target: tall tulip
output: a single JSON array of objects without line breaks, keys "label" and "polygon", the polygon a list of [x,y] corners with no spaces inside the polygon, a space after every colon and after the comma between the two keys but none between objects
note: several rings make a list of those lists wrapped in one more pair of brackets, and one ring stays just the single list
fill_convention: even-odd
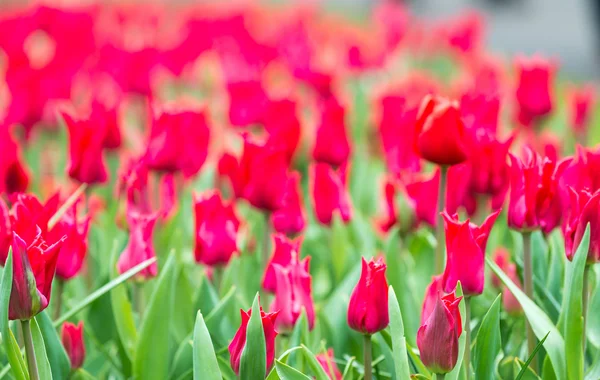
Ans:
[{"label": "tall tulip", "polygon": [[301,185],[300,173],[293,171],[289,176],[284,191],[284,195],[282,203],[282,207],[273,212],[271,216],[271,222],[275,231],[289,235],[296,235],[304,230],[306,223],[306,217],[302,199]]},{"label": "tall tulip", "polygon": [[319,222],[326,225],[330,225],[332,223],[334,212],[338,212],[341,217],[342,221],[347,222],[351,219],[352,211],[349,195],[346,188],[346,173],[347,169],[345,165],[337,170],[324,163],[318,163],[313,165],[311,170],[312,178],[312,194],[314,211]]},{"label": "tall tulip", "polygon": [[553,63],[539,56],[534,56],[530,58],[520,57],[515,58],[515,64],[517,72],[517,87],[516,91],[517,113],[517,118],[520,123],[525,126],[530,126],[537,122],[552,111],[553,105],[553,92],[552,85],[555,68]]},{"label": "tall tulip", "polygon": [[61,336],[61,340],[70,361],[72,370],[75,370],[83,366],[86,352],[83,337],[83,321],[81,321],[76,325],[69,322],[65,322],[62,327]]},{"label": "tall tulip", "polygon": [[331,97],[321,103],[321,120],[316,133],[316,139],[312,154],[314,161],[326,163],[335,167],[342,165],[349,159],[350,153],[350,146],[345,124],[345,112],[343,107],[335,98]]}]

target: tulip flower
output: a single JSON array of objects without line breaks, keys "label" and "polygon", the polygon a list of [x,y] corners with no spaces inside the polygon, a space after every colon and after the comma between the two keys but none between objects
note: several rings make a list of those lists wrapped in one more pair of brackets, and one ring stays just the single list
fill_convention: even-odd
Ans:
[{"label": "tulip flower", "polygon": [[[600,189],[600,178],[597,174],[600,170],[600,151],[596,149],[593,149],[577,146],[577,151],[570,166],[565,170],[562,179],[567,189],[571,186],[575,191],[586,190],[592,192]],[[567,190],[562,198],[565,204],[569,204],[570,200],[568,192]]]},{"label": "tulip flower", "polygon": [[323,224],[330,225],[332,221],[334,212],[338,212],[344,222],[348,222],[351,218],[352,212],[352,208],[349,196],[346,187],[346,175],[347,167],[344,165],[336,170],[324,163],[318,163],[313,165],[311,169],[312,179],[312,194],[314,211],[318,221]]},{"label": "tulip flower", "polygon": [[443,297],[437,297],[436,303],[434,308],[424,324],[422,324],[417,333],[417,345],[419,349],[421,361],[432,372],[438,374],[450,373],[457,363],[458,355],[458,340],[462,332],[462,325],[459,304],[462,297],[456,298],[454,292]]},{"label": "tulip flower", "polygon": [[[232,369],[239,375],[241,357],[246,345],[246,335],[247,327],[252,311],[251,309],[247,311],[240,310],[241,316],[241,324],[228,348],[230,355],[230,361]],[[278,312],[270,313],[265,313],[261,306],[260,310],[266,346],[266,370],[268,371],[273,363],[275,355],[275,339],[278,333],[275,329],[275,325],[277,320]]]},{"label": "tulip flower", "polygon": [[[504,271],[506,272],[506,268],[510,265],[510,254],[504,247],[500,247],[496,249],[493,255],[493,259],[496,265]],[[493,286],[498,289],[502,287],[502,283],[500,279],[494,274],[492,274],[491,281]]]},{"label": "tulip flower", "polygon": [[274,234],[273,239],[274,247],[273,252],[267,264],[263,278],[262,285],[265,290],[274,293],[277,287],[277,282],[274,266],[279,265],[283,267],[287,267],[294,262],[299,261],[299,256],[301,241],[300,239],[291,240],[281,234]]},{"label": "tulip flower", "polygon": [[182,172],[187,178],[199,172],[207,157],[209,138],[210,133],[206,116],[203,111],[183,109],[173,105],[169,105],[160,110],[154,110],[152,117],[151,131],[145,155],[146,165],[153,170],[171,172]]},{"label": "tulip flower", "polygon": [[480,195],[489,195],[493,200],[493,208],[499,208],[502,204],[509,188],[510,180],[510,167],[508,163],[508,152],[515,136],[510,136],[507,140],[501,141],[489,135],[479,138],[473,149],[473,156],[468,162],[470,169],[470,181],[469,189],[474,193]]},{"label": "tulip flower", "polygon": [[238,81],[227,83],[227,89],[230,101],[229,108],[229,120],[232,125],[242,127],[258,123],[262,121],[269,105],[269,100],[265,91],[260,81],[252,80],[247,81]]},{"label": "tulip flower", "polygon": [[359,281],[353,291],[349,302],[347,318],[348,323],[351,328],[364,334],[371,335],[385,328],[389,323],[388,306],[388,287],[385,275],[386,266],[382,258],[368,262],[362,257],[362,271]]},{"label": "tulip flower", "polygon": [[93,184],[102,183],[106,182],[108,176],[103,152],[104,148],[103,144],[106,134],[105,125],[97,122],[97,120],[81,118],[76,118],[66,113],[62,113],[62,116],[68,129],[69,135],[69,158],[68,173],[70,177],[82,183]]},{"label": "tulip flower", "polygon": [[118,116],[118,109],[116,106],[110,107],[96,100],[91,103],[91,112],[90,119],[95,120],[100,125],[104,125],[105,136],[103,142],[103,147],[106,149],[116,149],[121,146],[122,140]]},{"label": "tulip flower", "polygon": [[63,236],[67,236],[67,240],[62,245],[58,256],[58,260],[56,270],[56,276],[62,280],[68,280],[76,276],[82,268],[87,251],[88,246],[87,239],[89,229],[90,219],[88,216],[82,221],[77,221],[77,202],[62,217],[61,219],[48,234],[48,238],[53,242]]},{"label": "tulip flower", "polygon": [[441,293],[442,295],[444,290],[443,287],[444,283],[442,279],[442,274],[437,276],[432,276],[432,280],[430,284],[427,288],[425,293],[425,297],[423,303],[421,315],[421,325],[424,325],[427,320],[433,311]]},{"label": "tulip flower", "polygon": [[[148,215],[133,211],[128,211],[127,220],[130,229],[129,234],[129,242],[121,254],[117,263],[117,270],[120,275],[139,264],[147,260],[156,257],[153,244],[153,232],[157,216],[154,214]],[[139,280],[143,280],[152,278],[156,276],[158,270],[156,261],[149,266],[138,273],[135,277]]]},{"label": "tulip flower", "polygon": [[195,259],[197,262],[212,266],[226,265],[229,261],[231,257],[237,250],[237,236],[240,223],[235,211],[233,203],[224,202],[221,197],[221,194],[217,191],[206,193],[200,196],[194,196],[195,226]]},{"label": "tulip flower", "polygon": [[42,237],[42,232],[38,226],[36,235],[33,239],[25,241],[17,233],[13,232],[12,248],[13,252],[13,282],[9,305],[9,320],[27,320],[32,318],[48,306],[50,299],[52,283],[56,268],[58,255],[66,237],[62,237],[54,243],[46,242]]},{"label": "tulip flower", "polygon": [[589,85],[578,88],[573,88],[568,94],[569,125],[574,133],[579,137],[579,141],[585,143],[587,132],[596,102],[596,93],[595,88]]},{"label": "tulip flower", "polygon": [[340,370],[334,360],[334,352],[332,348],[329,348],[326,353],[322,353],[315,356],[318,362],[321,366],[328,376],[330,380],[342,380],[342,374]]},{"label": "tulip flower", "polygon": [[588,224],[590,227],[590,242],[587,254],[587,263],[590,264],[600,262],[600,189],[592,194],[585,190],[578,192],[570,188],[571,203],[570,214],[563,228],[563,233],[565,241],[565,250],[568,260],[572,261],[576,251],[580,244]]},{"label": "tulip flower", "polygon": [[[494,135],[497,133],[500,109],[500,98],[496,92],[484,92],[476,86],[463,93],[460,99],[460,108],[462,119],[466,129],[476,136],[481,135]],[[470,155],[477,157],[474,152]],[[473,148],[477,148],[476,144]]]},{"label": "tulip flower", "polygon": [[334,167],[340,166],[349,160],[350,152],[350,145],[346,130],[345,121],[345,111],[343,107],[335,98],[332,97],[324,101],[321,105],[321,120],[316,133],[316,138],[312,154],[313,159],[318,162],[326,163]]},{"label": "tulip flower", "polygon": [[69,322],[65,322],[62,327],[61,336],[61,340],[71,364],[71,369],[75,370],[82,367],[85,359],[85,355],[86,351],[83,336],[83,321],[81,321],[76,325]]},{"label": "tulip flower", "polygon": [[48,232],[48,222],[58,209],[59,195],[58,193],[48,199],[43,205],[34,194],[16,193],[11,198],[12,206],[10,210],[10,214],[12,230],[26,241],[33,241],[38,233],[38,227],[41,231],[42,237],[45,237]]},{"label": "tulip flower", "polygon": [[272,264],[273,269],[276,281],[275,298],[271,306],[271,311],[279,312],[276,324],[278,331],[291,333],[303,309],[305,310],[309,328],[310,331],[314,327],[315,315],[314,305],[312,297],[312,279],[309,273],[309,267],[310,257],[306,257],[304,260],[300,261],[296,258],[286,267],[276,264]]},{"label": "tulip flower", "polygon": [[484,282],[485,252],[488,237],[492,227],[500,211],[496,211],[486,218],[481,226],[477,226],[471,223],[468,219],[462,223],[458,221],[458,215],[451,216],[446,213],[443,214],[445,222],[447,261],[442,281],[444,285],[445,292],[449,293],[455,289],[458,281],[460,281],[465,296],[479,295],[483,292]]},{"label": "tulip flower", "polygon": [[541,118],[547,115],[552,111],[553,105],[553,92],[552,85],[555,68],[555,65],[549,61],[539,56],[534,56],[530,58],[520,57],[515,58],[515,64],[517,72],[517,87],[516,91],[517,113],[517,118],[520,123],[525,126],[530,126]]},{"label": "tulip flower", "polygon": [[275,231],[289,235],[296,235],[304,230],[306,223],[306,218],[302,200],[301,183],[301,178],[299,172],[291,172],[288,178],[284,192],[282,207],[273,212],[271,216],[271,222]]},{"label": "tulip flower", "polygon": [[0,193],[8,193],[23,192],[27,190],[29,183],[29,177],[20,154],[20,148],[7,127],[4,125],[0,127],[0,151],[2,154],[0,157]]},{"label": "tulip flower", "polygon": [[291,163],[300,141],[301,127],[297,114],[296,107],[296,103],[288,99],[271,101],[264,117],[263,124],[265,129],[269,135],[269,145],[276,146],[282,146],[286,154],[288,164]]},{"label": "tulip flower", "polygon": [[6,204],[4,200],[0,197],[0,263],[3,267],[8,256],[8,252],[12,242],[12,229],[8,206]]}]

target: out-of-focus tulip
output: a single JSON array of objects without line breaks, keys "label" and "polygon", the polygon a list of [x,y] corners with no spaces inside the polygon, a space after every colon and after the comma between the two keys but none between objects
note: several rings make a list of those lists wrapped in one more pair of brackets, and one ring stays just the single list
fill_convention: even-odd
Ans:
[{"label": "out-of-focus tulip", "polygon": [[103,147],[107,149],[118,149],[121,145],[121,134],[118,116],[118,110],[116,106],[110,107],[96,100],[91,103],[91,110],[90,119],[99,125],[103,125],[103,128],[105,135],[103,142]]},{"label": "out-of-focus tulip", "polygon": [[221,194],[217,191],[194,197],[195,225],[195,258],[197,262],[212,266],[217,265],[226,265],[229,261],[231,257],[237,250],[237,235],[240,223],[235,211],[233,203],[222,201]]},{"label": "out-of-focus tulip", "polygon": [[424,325],[429,317],[433,311],[438,300],[440,295],[444,293],[443,284],[445,283],[442,281],[443,275],[439,275],[437,276],[432,276],[432,280],[426,290],[422,308],[421,317],[421,325]]},{"label": "out-of-focus tulip", "polygon": [[306,217],[302,200],[302,196],[300,180],[301,180],[300,173],[296,172],[292,172],[289,176],[284,193],[282,207],[274,212],[271,217],[271,222],[275,231],[289,235],[294,235],[303,231],[306,224]]},{"label": "out-of-focus tulip", "polygon": [[187,178],[198,173],[207,157],[210,132],[206,116],[203,111],[184,109],[170,105],[158,111],[153,111],[150,136],[145,156],[146,164],[150,169],[159,171],[174,172],[182,171]]},{"label": "out-of-focus tulip", "polygon": [[264,89],[259,81],[240,81],[228,83],[227,88],[230,100],[229,109],[229,120],[232,125],[243,127],[258,123],[262,121],[269,105],[269,100]]},{"label": "out-of-focus tulip", "polygon": [[528,231],[540,229],[547,234],[560,224],[564,208],[560,192],[560,180],[563,173],[570,163],[572,159],[566,159],[559,162],[554,162],[547,158],[542,159],[539,155],[526,148],[524,161],[511,154],[511,179],[510,202],[508,213],[508,224],[510,228],[521,231]]},{"label": "out-of-focus tulip", "polygon": [[439,96],[433,96],[427,95],[422,102],[417,119],[415,139],[415,147],[420,156],[426,160],[439,165],[445,166],[458,164],[467,160],[469,153],[469,138],[462,119],[459,104]]},{"label": "out-of-focus tulip", "polygon": [[315,356],[317,360],[328,376],[330,380],[342,380],[342,374],[340,370],[334,360],[335,358],[333,349],[329,348],[326,353],[322,353]]},{"label": "out-of-focus tulip", "polygon": [[439,374],[444,374],[449,372],[455,367],[458,357],[458,340],[462,332],[462,325],[459,304],[462,297],[456,298],[454,292],[443,297],[438,296],[436,302],[435,306],[423,325],[422,324],[417,333],[417,345],[419,349],[421,360],[426,367],[434,373]]},{"label": "out-of-focus tulip", "polygon": [[326,163],[335,167],[341,166],[348,161],[350,154],[350,145],[346,130],[345,121],[345,111],[342,105],[334,98],[330,98],[321,104],[321,117],[320,124],[317,129],[315,142],[312,154],[313,159],[319,162]]},{"label": "out-of-focus tulip", "polygon": [[20,155],[20,148],[6,126],[0,126],[0,151],[2,154],[0,157],[0,194],[5,192],[9,194],[17,192],[22,192],[26,191],[29,184],[29,176],[26,170]]},{"label": "out-of-focus tulip", "polygon": [[569,125],[574,133],[585,137],[591,118],[593,115],[593,110],[596,103],[596,92],[594,86],[589,85],[578,88],[573,88],[568,94]]},{"label": "out-of-focus tulip", "polygon": [[276,289],[276,276],[274,268],[274,265],[279,265],[285,267],[289,266],[293,261],[299,261],[299,256],[301,241],[300,239],[292,240],[281,234],[275,234],[273,237],[273,241],[274,245],[273,252],[266,267],[262,283],[265,290],[275,293]]},{"label": "out-of-focus tulip", "polygon": [[[496,265],[506,272],[506,269],[510,263],[510,254],[504,247],[500,247],[493,253],[493,259]],[[501,288],[502,284],[501,280],[493,273],[491,279],[492,285],[496,288]]]},{"label": "out-of-focus tulip", "polygon": [[324,163],[318,163],[313,165],[311,172],[312,176],[312,195],[314,211],[319,222],[326,225],[330,225],[333,218],[334,212],[338,212],[344,222],[348,222],[351,218],[352,214],[352,208],[349,196],[346,187],[346,175],[347,167],[344,165],[336,170]]},{"label": "out-of-focus tulip", "polygon": [[[502,293],[502,300],[504,309],[510,314],[519,314],[523,312],[522,307],[519,302],[511,291],[506,287],[505,287]],[[505,272],[512,282],[522,289],[523,287],[519,278],[517,274],[516,265],[513,263],[509,263],[506,268]]]},{"label": "out-of-focus tulip", "polygon": [[12,242],[12,229],[10,216],[8,207],[5,202],[1,197],[0,200],[0,263],[3,267],[7,258],[9,249]]},{"label": "out-of-focus tulip", "polygon": [[530,126],[542,117],[546,116],[552,111],[553,105],[553,80],[555,68],[553,63],[539,56],[535,56],[528,58],[520,56],[515,59],[515,63],[517,74],[517,90],[516,88],[517,115],[518,121],[525,126]]},{"label": "out-of-focus tulip", "polygon": [[[155,214],[148,215],[133,211],[128,211],[127,220],[129,227],[129,242],[121,254],[117,263],[117,271],[121,274],[149,259],[156,257],[152,239],[156,218]],[[137,279],[142,280],[153,278],[157,275],[158,268],[155,262],[135,275]]]},{"label": "out-of-focus tulip", "polygon": [[[576,154],[570,166],[565,171],[562,177],[563,181],[567,187],[573,187],[576,191],[585,190],[592,192],[600,189],[600,177],[596,174],[600,172],[600,150],[587,148],[578,145]],[[565,192],[564,198],[568,205],[568,193]]]},{"label": "out-of-focus tulip", "polygon": [[588,224],[590,225],[590,242],[587,257],[587,262],[591,264],[593,263],[600,262],[600,189],[592,194],[585,190],[578,192],[570,188],[571,203],[570,208],[570,214],[563,228],[563,232],[565,240],[565,251],[568,259],[572,261],[576,251],[580,244]]},{"label": "out-of-focus tulip", "polygon": [[70,210],[65,213],[60,220],[48,234],[48,240],[53,241],[57,240],[64,236],[68,237],[62,245],[59,252],[56,270],[56,276],[63,280],[68,280],[76,276],[82,268],[88,247],[87,238],[89,228],[90,218],[86,217],[81,221],[77,221],[77,203],[75,203]]},{"label": "out-of-focus tulip", "polygon": [[446,266],[443,276],[444,289],[447,294],[455,289],[458,281],[460,281],[464,294],[468,296],[482,294],[484,286],[485,251],[488,237],[492,227],[500,211],[496,211],[486,218],[480,227],[470,223],[469,219],[461,223],[458,220],[458,215],[450,216],[445,212],[444,213],[447,259]]},{"label": "out-of-focus tulip", "polygon": [[[246,332],[248,323],[251,316],[252,309],[248,310],[249,311],[240,310],[241,316],[241,324],[232,341],[229,346],[231,368],[238,374],[240,366],[242,353],[246,345]],[[261,307],[260,311],[266,345],[266,370],[268,371],[273,364],[275,353],[275,339],[278,333],[275,328],[278,312],[270,313],[265,313]]]},{"label": "out-of-focus tulip", "polygon": [[472,157],[468,162],[470,166],[470,190],[476,194],[488,195],[494,199],[502,199],[495,202],[502,204],[510,184],[510,167],[508,163],[508,152],[514,139],[513,136],[502,142],[493,137],[489,136],[478,139],[477,144],[475,144]]},{"label": "out-of-focus tulip", "polygon": [[271,101],[264,118],[263,124],[269,136],[269,144],[275,146],[282,146],[286,153],[288,163],[291,163],[297,148],[300,140],[301,130],[300,122],[297,115],[296,107],[296,103],[288,99],[281,99],[283,100]]},{"label": "out-of-focus tulip", "polygon": [[32,318],[47,307],[50,300],[52,281],[54,277],[59,252],[66,236],[50,245],[42,238],[42,232],[38,226],[36,236],[31,240],[25,241],[17,234],[13,232],[12,250],[13,254],[13,281],[9,305],[9,320],[27,320]]},{"label": "out-of-focus tulip", "polygon": [[314,303],[312,297],[312,279],[309,273],[309,267],[310,257],[307,257],[301,261],[294,259],[288,266],[284,267],[278,264],[272,264],[273,270],[275,274],[276,282],[275,298],[271,306],[271,311],[279,311],[279,315],[276,323],[277,330],[290,333],[304,308],[310,331],[314,327],[315,317]]},{"label": "out-of-focus tulip", "polygon": [[61,341],[70,360],[72,370],[75,370],[81,367],[84,363],[86,351],[83,336],[83,327],[84,329],[83,321],[80,321],[77,325],[67,322],[63,323],[61,334]]},{"label": "out-of-focus tulip", "polygon": [[360,279],[353,291],[349,303],[347,317],[348,324],[351,328],[364,334],[373,334],[387,327],[389,323],[388,302],[388,286],[385,274],[386,266],[382,258],[368,262],[362,257],[362,270]]},{"label": "out-of-focus tulip", "polygon": [[[463,94],[460,100],[460,108],[463,122],[467,130],[476,135],[484,134],[485,135],[495,135],[498,128],[498,124],[500,108],[500,97],[496,94],[484,93],[476,90],[472,90]],[[476,143],[474,147],[477,148]],[[476,156],[476,154],[471,155]]]},{"label": "out-of-focus tulip", "polygon": [[104,148],[103,144],[106,135],[105,125],[92,119],[80,119],[76,118],[64,112],[62,115],[69,133],[69,160],[68,173],[70,177],[82,183],[93,184],[102,183],[106,182],[108,176],[103,152]]}]

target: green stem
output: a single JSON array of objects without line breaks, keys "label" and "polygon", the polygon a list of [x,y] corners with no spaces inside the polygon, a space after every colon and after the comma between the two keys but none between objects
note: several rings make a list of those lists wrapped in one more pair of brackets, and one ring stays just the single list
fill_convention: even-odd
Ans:
[{"label": "green stem", "polygon": [[584,272],[583,285],[583,290],[582,294],[583,298],[583,302],[582,306],[583,306],[582,312],[583,318],[583,333],[582,335],[583,351],[585,355],[587,338],[586,337],[587,315],[589,298],[589,284],[590,278],[589,273],[591,269],[591,265],[586,264]]},{"label": "green stem", "polygon": [[465,303],[465,325],[466,339],[464,355],[463,360],[463,364],[466,370],[466,379],[470,380],[471,376],[470,366],[471,334],[471,329],[470,325],[471,317],[471,297],[469,296],[464,297]]},{"label": "green stem", "polygon": [[268,262],[270,254],[270,236],[271,232],[270,221],[270,214],[266,212],[264,214],[264,228],[263,232],[262,251],[262,268],[265,268]]},{"label": "green stem", "polygon": [[224,269],[222,265],[218,265],[213,268],[213,285],[219,296],[220,294],[220,290],[222,282]]},{"label": "green stem", "polygon": [[56,301],[55,302],[53,313],[53,320],[58,320],[61,314],[62,305],[62,301],[64,290],[65,281],[59,278],[57,278],[57,282],[54,291],[54,297]]},{"label": "green stem", "polygon": [[133,285],[133,301],[135,310],[137,311],[141,319],[144,311],[144,302],[143,287],[143,283],[141,282],[134,282]]},{"label": "green stem", "polygon": [[365,334],[363,337],[364,359],[364,380],[372,380],[372,354],[371,339],[371,335]]},{"label": "green stem", "polygon": [[446,375],[447,374],[436,374],[436,380],[444,380]]},{"label": "green stem", "polygon": [[440,178],[437,209],[438,213],[437,217],[436,238],[437,243],[435,257],[435,273],[439,275],[443,270],[445,255],[445,240],[444,221],[441,215],[445,208],[447,180],[447,174],[448,168],[445,166],[440,166]]},{"label": "green stem", "polygon": [[[526,295],[534,302],[532,262],[531,251],[531,232],[522,232],[523,240],[524,266],[524,286]],[[525,320],[528,349],[528,355],[532,354],[536,346],[536,338],[528,320]],[[531,362],[530,366],[536,373],[538,369],[537,358],[537,354]]]},{"label": "green stem", "polygon": [[35,354],[34,349],[33,340],[30,327],[30,320],[22,320],[21,323],[24,339],[29,376],[31,380],[39,380],[39,374]]}]

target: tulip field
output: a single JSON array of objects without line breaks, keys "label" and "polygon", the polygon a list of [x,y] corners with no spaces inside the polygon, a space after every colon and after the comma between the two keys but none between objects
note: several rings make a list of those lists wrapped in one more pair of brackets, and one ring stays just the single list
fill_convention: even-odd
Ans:
[{"label": "tulip field", "polygon": [[574,82],[560,72],[560,60],[540,54],[501,57],[486,48],[486,18],[471,11],[435,21],[420,19],[402,2],[381,0],[359,15],[314,2],[261,4],[255,1],[211,2],[102,2],[68,6],[43,2],[0,7],[0,379],[272,380],[421,379],[454,380],[511,379],[600,380],[600,233],[600,133],[594,82]]}]

